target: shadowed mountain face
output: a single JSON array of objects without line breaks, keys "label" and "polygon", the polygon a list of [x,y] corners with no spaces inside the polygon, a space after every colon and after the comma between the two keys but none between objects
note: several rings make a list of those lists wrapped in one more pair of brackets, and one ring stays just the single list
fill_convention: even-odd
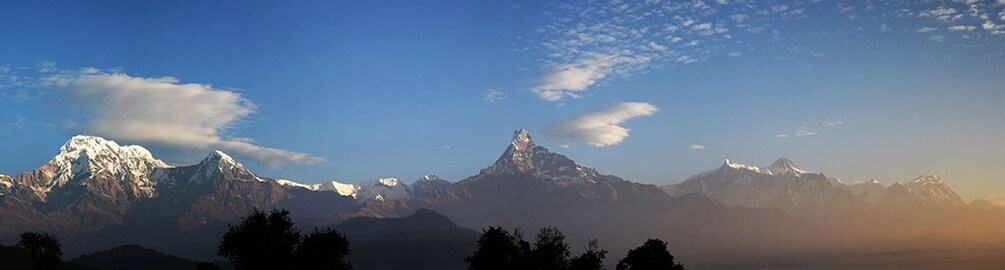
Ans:
[{"label": "shadowed mountain face", "polygon": [[352,252],[348,258],[356,269],[428,269],[457,270],[466,269],[463,258],[473,252],[478,235],[475,231],[456,225],[444,215],[425,209],[418,209],[412,215],[401,218],[385,218],[357,217],[345,221],[334,227],[349,239],[352,244]]},{"label": "shadowed mountain face", "polygon": [[728,161],[719,168],[693,176],[680,183],[663,187],[671,196],[685,196],[696,193],[711,197],[732,206],[782,209],[790,217],[813,224],[813,236],[828,241],[820,241],[814,246],[830,248],[830,253],[882,252],[944,248],[949,243],[986,243],[1005,244],[1005,228],[987,225],[1001,223],[1005,217],[993,206],[986,204],[966,204],[961,197],[936,175],[924,175],[906,183],[897,182],[887,187],[875,180],[848,185],[835,178],[799,169],[791,160],[783,158],[768,167],[759,167]]},{"label": "shadowed mountain face", "polygon": [[[491,225],[518,228],[533,232],[542,227],[555,226],[568,234],[571,243],[585,243],[589,237],[598,238],[602,246],[613,252],[611,257],[619,257],[629,248],[643,242],[650,237],[660,237],[682,246],[679,252],[682,256],[696,260],[711,260],[722,259],[714,256],[704,257],[711,250],[772,250],[756,243],[770,239],[760,237],[768,235],[780,236],[782,231],[798,232],[801,224],[792,221],[779,211],[729,207],[706,196],[697,195],[672,198],[656,186],[631,182],[615,176],[605,175],[537,145],[525,130],[515,132],[513,140],[498,160],[478,174],[414,200],[368,204],[366,209],[388,216],[401,215],[420,208],[426,208],[443,213],[461,225],[470,228],[484,228]],[[777,242],[792,241],[787,237],[771,240]]]}]

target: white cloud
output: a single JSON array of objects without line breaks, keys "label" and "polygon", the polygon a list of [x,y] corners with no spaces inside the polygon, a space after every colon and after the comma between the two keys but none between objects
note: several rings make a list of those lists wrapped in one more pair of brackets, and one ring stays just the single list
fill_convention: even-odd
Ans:
[{"label": "white cloud", "polygon": [[844,124],[844,122],[842,121],[824,121],[822,124],[826,126],[835,126]]},{"label": "white cloud", "polygon": [[622,53],[606,55],[600,54],[592,54],[587,58],[579,60],[572,64],[561,65],[543,77],[538,85],[531,90],[542,99],[552,101],[559,101],[566,97],[579,98],[577,92],[584,91],[589,87],[597,83],[612,73],[621,73],[638,65],[644,65],[649,59],[645,57],[634,57],[627,51]]},{"label": "white cloud", "polygon": [[938,30],[937,28],[933,27],[922,27],[915,31],[921,33],[925,33],[932,32]]},{"label": "white cloud", "polygon": [[117,139],[146,143],[154,143],[194,149],[219,149],[249,158],[271,167],[281,166],[291,163],[310,164],[322,162],[323,158],[287,150],[265,147],[254,144],[251,139],[225,136],[226,130],[256,111],[256,105],[238,93],[213,87],[207,84],[183,83],[172,77],[149,78],[135,77],[119,72],[107,72],[90,68],[75,72],[63,72],[43,79],[44,84],[66,91],[74,100],[68,104],[85,113],[82,124],[78,128],[81,132]]},{"label": "white cloud", "polygon": [[805,127],[801,127],[794,132],[793,135],[797,137],[803,137],[816,135],[816,133],[815,132],[810,130]]},{"label": "white cloud", "polygon": [[51,61],[46,61],[40,63],[36,65],[37,71],[40,73],[49,73],[57,71],[56,64],[55,62]]},{"label": "white cloud", "polygon": [[[543,99],[552,101],[581,97],[583,92],[602,83],[662,68],[669,68],[703,62],[715,56],[738,55],[729,53],[756,48],[744,40],[759,35],[779,39],[782,29],[777,28],[781,20],[801,18],[808,3],[775,5],[753,1],[724,1],[720,4],[704,1],[592,1],[580,3],[565,3],[548,6],[545,12],[549,20],[536,31],[537,37],[526,39],[530,44],[523,46],[541,48],[536,60],[541,64],[542,75],[531,90]],[[761,14],[755,10],[765,10],[770,14]]]},{"label": "white cloud", "polygon": [[502,92],[502,91],[495,89],[490,89],[486,91],[485,91],[483,100],[490,103],[504,100],[508,98],[509,97]]},{"label": "white cloud", "polygon": [[689,146],[690,151],[691,150],[704,150],[705,148],[705,146],[696,144],[693,144]]},{"label": "white cloud", "polygon": [[658,111],[657,107],[651,104],[642,102],[627,102],[622,103],[553,124],[544,129],[544,134],[549,137],[554,138],[572,139],[584,142],[594,147],[604,147],[618,144],[628,137],[630,130],[618,125],[633,118],[653,115]]},{"label": "white cloud", "polygon": [[448,145],[450,144],[446,145],[442,145],[439,147],[438,148],[442,150],[447,150],[452,149],[452,145]]},{"label": "white cloud", "polygon": [[881,24],[879,28],[880,30],[880,32],[886,32],[893,31],[891,30],[893,29],[886,24]]},{"label": "white cloud", "polygon": [[953,25],[955,26],[951,26],[947,29],[950,31],[958,32],[959,31],[974,31],[976,28],[976,26],[971,26],[957,25]]},{"label": "white cloud", "polygon": [[776,134],[775,137],[778,138],[787,138],[790,136],[787,134]]}]

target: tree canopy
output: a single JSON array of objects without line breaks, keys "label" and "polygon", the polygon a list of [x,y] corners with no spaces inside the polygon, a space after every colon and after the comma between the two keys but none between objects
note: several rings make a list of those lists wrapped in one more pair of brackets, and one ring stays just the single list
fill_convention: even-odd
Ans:
[{"label": "tree canopy", "polygon": [[572,259],[571,253],[564,234],[556,228],[543,228],[537,234],[533,245],[523,240],[519,229],[512,233],[500,227],[490,227],[486,230],[483,230],[474,253],[465,259],[469,270],[535,269],[546,270],[586,270],[601,269],[606,252],[600,249],[596,241],[591,241],[585,253]]},{"label": "tree canopy", "polygon": [[620,261],[617,265],[617,270],[683,270],[684,266],[676,262],[674,257],[668,250],[666,242],[658,239],[648,239],[642,246],[629,250],[625,258]]},{"label": "tree canopy", "polygon": [[236,269],[250,270],[263,269],[352,269],[351,264],[343,258],[350,252],[348,240],[336,231],[331,229],[317,230],[306,236],[302,236],[289,217],[289,212],[285,210],[273,210],[269,214],[256,209],[252,214],[244,218],[238,225],[230,227],[228,232],[224,236],[218,248],[219,255],[230,260]]},{"label": "tree canopy", "polygon": [[46,270],[63,269],[66,267],[62,257],[62,252],[61,245],[56,237],[47,233],[25,232],[20,235],[20,240],[13,246],[8,247],[0,246],[0,266],[5,269],[35,269]]}]

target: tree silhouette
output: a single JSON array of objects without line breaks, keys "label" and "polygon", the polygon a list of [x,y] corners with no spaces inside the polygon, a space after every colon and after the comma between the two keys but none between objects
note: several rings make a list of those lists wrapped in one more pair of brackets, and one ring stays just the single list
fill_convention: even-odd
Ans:
[{"label": "tree silhouette", "polygon": [[558,270],[589,270],[602,269],[602,264],[607,252],[600,249],[595,239],[591,241],[586,252],[578,257],[571,258],[569,247],[565,241],[566,237],[561,231],[553,227],[541,229],[535,237],[534,245],[522,240],[522,233],[518,230],[511,233],[499,227],[490,227],[483,231],[477,243],[477,247],[473,255],[465,258],[469,270],[525,269]]},{"label": "tree silhouette", "polygon": [[314,232],[304,237],[298,248],[297,253],[298,257],[297,261],[301,264],[300,269],[352,269],[351,264],[343,258],[350,252],[349,241],[341,234],[333,229],[316,230],[316,228]]},{"label": "tree silhouette", "polygon": [[674,256],[668,251],[666,242],[658,239],[648,239],[642,246],[629,250],[628,255],[617,264],[617,270],[683,270],[684,266],[675,262]]},{"label": "tree silhouette", "polygon": [[306,237],[302,237],[289,217],[289,212],[285,210],[274,210],[267,214],[256,209],[252,214],[242,219],[241,223],[236,226],[230,226],[229,230],[224,236],[218,248],[218,255],[227,258],[234,265],[235,269],[250,270],[263,269],[351,269],[351,265],[342,259],[349,253],[349,242],[340,234],[333,230],[316,231]]},{"label": "tree silhouette", "polygon": [[474,254],[464,259],[470,270],[495,270],[520,269],[524,261],[524,248],[520,248],[522,240],[515,235],[500,227],[490,227],[483,231],[477,243],[477,248]]},{"label": "tree silhouette", "polygon": [[56,237],[50,234],[45,233],[25,232],[20,235],[20,240],[15,246],[27,252],[34,260],[37,269],[64,269],[64,262],[62,259],[62,255],[61,245]]},{"label": "tree silhouette", "polygon": [[599,270],[603,269],[603,262],[606,257],[607,251],[599,248],[598,241],[595,239],[590,240],[584,253],[570,260],[569,266],[569,270]]},{"label": "tree silhouette", "polygon": [[553,227],[549,228],[542,228],[535,237],[535,242],[533,248],[529,253],[533,269],[548,270],[563,270],[568,268],[570,254],[569,247],[565,242],[566,236],[556,228]]},{"label": "tree silhouette", "polygon": [[20,240],[13,246],[8,247],[0,246],[0,268],[7,269],[42,269],[46,270],[55,269],[65,269],[65,264],[62,259],[62,253],[61,246],[57,238],[51,234],[31,232],[25,232],[20,235]]}]

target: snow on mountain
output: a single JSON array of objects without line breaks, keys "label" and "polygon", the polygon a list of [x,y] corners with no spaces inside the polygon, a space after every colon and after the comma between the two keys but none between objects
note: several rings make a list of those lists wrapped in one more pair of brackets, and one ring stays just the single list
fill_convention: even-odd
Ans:
[{"label": "snow on mountain", "polygon": [[159,168],[170,168],[167,164],[153,157],[151,153],[143,147],[135,145],[121,146],[113,141],[94,136],[85,136],[79,135],[73,137],[62,146],[56,156],[32,174],[18,177],[20,183],[31,190],[40,198],[45,198],[47,193],[53,190],[70,186],[84,186],[96,183],[87,180],[97,177],[120,182],[138,197],[152,197],[155,193],[155,183],[148,178],[152,171]]},{"label": "snow on mountain", "polygon": [[865,182],[846,185],[838,179],[800,169],[794,162],[786,158],[780,158],[771,165],[766,167],[748,165],[728,160],[718,169],[701,173],[691,177],[680,183],[663,187],[664,191],[673,196],[679,196],[690,193],[700,193],[734,206],[793,208],[803,208],[806,204],[826,207],[828,205],[847,205],[862,202],[873,205],[881,204],[890,205],[908,205],[918,203],[933,205],[964,205],[963,199],[936,175],[924,175],[907,183],[897,182],[888,187],[883,186],[878,180],[873,179]]},{"label": "snow on mountain", "polygon": [[930,174],[920,176],[907,184],[906,185],[908,190],[927,201],[945,205],[958,205],[965,204],[965,202],[960,195],[950,188],[939,176]]},{"label": "snow on mountain", "polygon": [[294,187],[298,187],[307,189],[315,191],[317,191],[320,184],[304,184],[285,179],[279,179],[275,180],[275,182],[283,186]]},{"label": "snow on mountain", "polygon": [[410,188],[406,185],[402,184],[397,178],[380,178],[379,179],[359,184],[359,188],[357,199],[361,201],[372,199],[381,201],[386,200],[407,199],[412,197]]},{"label": "snow on mountain", "polygon": [[5,194],[9,193],[10,189],[13,187],[14,181],[10,176],[0,174],[0,196],[4,196]]},{"label": "snow on mountain", "polygon": [[344,196],[350,196],[357,200],[361,203],[367,200],[380,200],[407,199],[412,197],[410,187],[402,183],[397,178],[380,178],[375,180],[358,184],[348,184],[335,181],[331,181],[314,184],[305,184],[283,179],[276,180],[277,183],[284,186],[303,188],[314,191],[334,191]]},{"label": "snow on mountain", "polygon": [[275,181],[281,185],[291,187],[299,187],[314,191],[333,191],[343,196],[349,196],[354,198],[354,199],[358,197],[361,187],[357,185],[342,183],[335,181],[330,181],[313,184],[304,184],[284,179],[280,179]]},{"label": "snow on mountain", "polygon": [[238,181],[253,181],[262,182],[267,181],[252,172],[243,165],[224,152],[218,150],[214,150],[196,166],[196,173],[194,173],[188,178],[187,183],[194,184],[201,184],[223,179]]},{"label": "snow on mountain", "polygon": [[594,169],[576,164],[574,161],[563,155],[554,153],[542,146],[536,145],[533,139],[527,130],[521,129],[514,132],[514,137],[504,153],[489,167],[482,170],[481,174],[541,174],[552,178],[561,185],[570,185],[594,183],[603,176]]},{"label": "snow on mountain", "polygon": [[872,179],[869,181],[858,183],[853,184],[848,186],[849,190],[855,195],[872,204],[877,204],[880,200],[886,193],[887,188],[881,184],[878,180]]},{"label": "snow on mountain", "polygon": [[730,205],[752,207],[773,207],[785,209],[803,209],[840,203],[852,196],[838,179],[800,169],[794,162],[786,158],[780,158],[769,166],[760,167],[727,160],[718,169],[707,171],[691,177],[678,184],[664,187],[664,191],[675,197],[693,193],[705,195]]},{"label": "snow on mountain", "polygon": [[443,189],[447,187],[451,184],[450,182],[445,180],[434,174],[427,174],[413,183],[410,188],[414,197],[418,197],[423,196],[435,190]]},{"label": "snow on mountain", "polygon": [[796,166],[794,162],[787,158],[783,157],[774,162],[775,163],[764,169],[769,173],[775,175],[792,174],[798,177],[806,173],[806,172]]}]

